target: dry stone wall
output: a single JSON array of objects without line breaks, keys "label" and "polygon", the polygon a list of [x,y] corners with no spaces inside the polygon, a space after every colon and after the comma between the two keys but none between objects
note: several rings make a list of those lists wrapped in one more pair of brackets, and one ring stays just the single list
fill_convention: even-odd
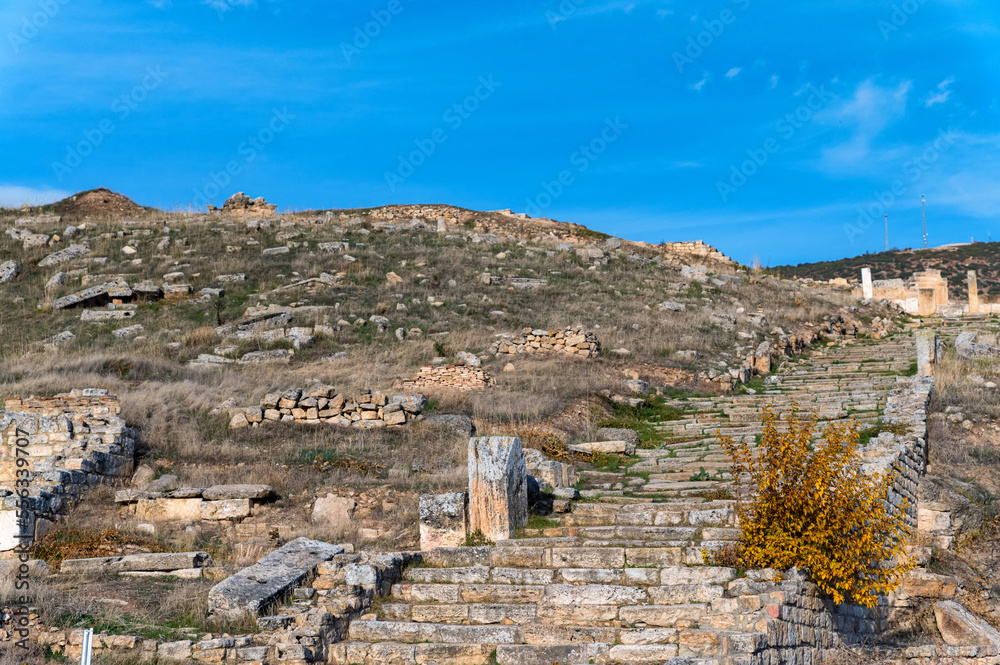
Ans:
[{"label": "dry stone wall", "polygon": [[524,328],[518,335],[500,334],[488,350],[488,354],[497,356],[525,354],[543,354],[558,353],[589,358],[599,356],[601,349],[601,344],[595,334],[579,325],[561,330],[551,330]]},{"label": "dry stone wall", "polygon": [[269,393],[262,398],[259,406],[247,408],[231,417],[230,428],[258,427],[268,422],[300,422],[312,424],[326,423],[355,428],[378,428],[404,425],[419,417],[427,402],[425,395],[396,395],[391,397],[379,392],[364,389],[358,396],[350,396],[339,392],[331,386],[317,385],[305,390],[293,389],[280,393]]},{"label": "dry stone wall", "polygon": [[104,389],[85,389],[49,397],[14,398],[5,401],[5,412],[0,419],[0,551],[13,550],[22,539],[29,541],[39,537],[65,514],[82,492],[110,478],[129,475],[132,471],[136,435],[119,416],[120,402]]},{"label": "dry stone wall", "polygon": [[423,366],[416,377],[400,382],[400,388],[407,390],[453,390],[462,391],[483,389],[495,386],[495,380],[483,368],[459,365],[449,365],[447,366]]}]

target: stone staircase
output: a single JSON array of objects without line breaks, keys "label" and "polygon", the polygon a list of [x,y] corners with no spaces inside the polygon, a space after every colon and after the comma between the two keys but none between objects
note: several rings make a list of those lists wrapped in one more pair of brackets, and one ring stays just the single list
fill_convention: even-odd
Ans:
[{"label": "stone staircase", "polygon": [[913,339],[903,336],[872,342],[861,340],[816,351],[805,358],[786,362],[775,375],[781,378],[758,393],[674,400],[670,404],[684,413],[682,418],[656,425],[670,441],[658,450],[642,450],[619,471],[582,471],[582,488],[568,515],[554,516],[549,525],[522,530],[518,538],[492,546],[441,548],[422,553],[422,564],[409,568],[370,614],[350,623],[345,640],[331,646],[331,664],[433,663],[455,665],[542,665],[586,663],[664,663],[675,657],[701,665],[748,663],[764,639],[760,609],[773,607],[776,617],[782,594],[780,585],[763,570],[738,578],[736,569],[707,565],[705,554],[738,537],[729,460],[716,438],[717,433],[753,442],[761,434],[760,409],[772,404],[782,415],[794,405],[805,411],[815,411],[820,423],[847,417],[875,424],[898,377],[910,373],[914,355]]}]

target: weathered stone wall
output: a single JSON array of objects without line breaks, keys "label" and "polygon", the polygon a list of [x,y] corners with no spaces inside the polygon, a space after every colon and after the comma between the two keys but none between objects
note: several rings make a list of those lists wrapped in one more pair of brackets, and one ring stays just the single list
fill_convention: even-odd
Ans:
[{"label": "weathered stone wall", "polygon": [[427,401],[424,395],[397,395],[390,397],[382,393],[365,390],[353,397],[340,393],[330,386],[316,385],[306,390],[292,389],[282,393],[270,393],[262,399],[259,407],[249,407],[233,416],[230,422],[230,428],[257,427],[267,422],[287,421],[314,424],[327,423],[358,428],[378,428],[401,425],[419,417]]},{"label": "weathered stone wall", "polygon": [[[40,538],[69,508],[82,492],[108,478],[131,474],[134,458],[135,434],[119,416],[120,402],[105,390],[87,389],[59,395],[51,398],[33,396],[26,399],[10,399],[5,402],[6,411],[0,419],[0,551],[8,551],[17,547],[19,534],[29,539]],[[19,516],[19,504],[23,500],[24,513]],[[19,493],[27,493],[27,497],[18,497]]]},{"label": "weathered stone wall", "polygon": [[416,377],[400,382],[400,388],[406,390],[456,390],[460,391],[484,389],[495,385],[495,380],[483,368],[460,365],[434,366],[422,366]]},{"label": "weathered stone wall", "polygon": [[505,355],[561,353],[571,355],[577,355],[585,358],[596,357],[600,353],[601,345],[596,336],[580,325],[560,330],[551,330],[524,328],[519,335],[503,334],[497,335],[497,340],[488,350],[489,354],[499,356]]}]

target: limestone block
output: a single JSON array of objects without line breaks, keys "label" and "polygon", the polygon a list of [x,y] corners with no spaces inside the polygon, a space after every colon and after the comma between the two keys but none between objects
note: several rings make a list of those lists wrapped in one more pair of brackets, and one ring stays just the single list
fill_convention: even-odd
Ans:
[{"label": "limestone block", "polygon": [[111,564],[111,568],[118,571],[172,571],[180,569],[188,569],[201,568],[211,564],[211,556],[206,552],[199,551],[195,552],[169,553],[144,553],[125,556]]},{"label": "limestone block", "polygon": [[20,528],[18,524],[17,515],[17,511],[13,510],[0,510],[0,551],[7,551],[15,549],[19,543]]},{"label": "limestone block", "polygon": [[249,517],[251,512],[251,504],[250,499],[225,499],[214,501],[205,501],[200,504],[200,513],[201,519],[221,521],[222,520],[239,519]]},{"label": "limestone block", "polygon": [[570,451],[588,454],[598,453],[605,454],[614,454],[633,455],[635,452],[635,444],[628,441],[603,441],[601,442],[590,442],[571,445],[567,447]]},{"label": "limestone block", "polygon": [[200,507],[203,502],[201,498],[183,499],[175,499],[161,498],[159,499],[140,499],[136,504],[136,517],[141,520],[158,521],[183,520],[202,520]]},{"label": "limestone block", "polygon": [[469,477],[469,527],[472,532],[481,531],[488,539],[496,541],[509,539],[513,534],[514,530],[527,524],[528,514],[527,475],[520,439],[515,437],[472,437],[469,443],[468,465]]},{"label": "limestone block", "polygon": [[919,288],[917,291],[917,314],[920,316],[933,316],[937,311],[937,296],[934,288]]},{"label": "limestone block", "polygon": [[254,565],[239,572],[216,585],[209,591],[208,606],[211,615],[235,618],[240,618],[247,612],[258,614],[284,599],[293,589],[314,572],[319,562],[332,560],[335,556],[344,552],[343,547],[299,537],[264,557]]},{"label": "limestone block", "polygon": [[204,490],[202,496],[207,500],[211,501],[225,499],[247,499],[262,500],[271,498],[275,496],[275,492],[273,488],[267,485],[251,484],[238,484],[234,485],[219,485],[210,487]]},{"label": "limestone block", "polygon": [[463,492],[453,492],[443,494],[431,495],[427,494],[420,497],[419,511],[420,519],[420,546],[423,551],[439,547],[457,547],[464,543],[469,532],[467,512],[468,494]]},{"label": "limestone block", "polygon": [[1000,647],[1000,632],[978,617],[974,615],[961,605],[953,601],[941,601],[934,604],[934,611],[937,624],[943,638],[947,644],[957,646],[987,646]]},{"label": "limestone block", "polygon": [[936,336],[933,332],[927,331],[921,331],[916,333],[916,348],[918,371],[918,376],[934,376],[934,362],[936,351]]},{"label": "limestone block", "polygon": [[353,499],[328,494],[324,497],[317,498],[314,504],[311,519],[313,523],[344,529],[351,525],[353,517],[357,504]]}]

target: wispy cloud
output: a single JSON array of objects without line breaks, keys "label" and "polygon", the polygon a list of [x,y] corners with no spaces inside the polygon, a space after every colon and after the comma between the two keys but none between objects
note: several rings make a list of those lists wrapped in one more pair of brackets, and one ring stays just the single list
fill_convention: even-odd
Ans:
[{"label": "wispy cloud", "polygon": [[823,150],[820,166],[823,170],[835,172],[855,171],[860,167],[873,161],[881,161],[886,155],[874,155],[872,145],[876,138],[888,127],[905,116],[908,96],[912,86],[911,81],[904,81],[893,87],[880,87],[872,79],[859,84],[852,96],[829,109],[816,114],[816,120],[823,124],[847,130],[850,134],[847,139]]},{"label": "wispy cloud", "polygon": [[42,205],[54,202],[67,197],[71,193],[52,188],[34,188],[25,186],[6,184],[0,184],[0,207],[18,207],[24,204],[35,205]]},{"label": "wispy cloud", "polygon": [[935,105],[945,103],[950,99],[952,92],[949,88],[955,81],[955,77],[950,77],[938,84],[936,91],[931,93],[925,101],[926,108],[929,108]]},{"label": "wispy cloud", "polygon": [[689,86],[690,89],[700,93],[704,87],[710,79],[710,75],[706,72],[703,78],[699,81]]},{"label": "wispy cloud", "polygon": [[769,82],[769,89],[773,89],[772,90],[776,88],[779,82],[779,76],[777,75],[772,75]]},{"label": "wispy cloud", "polygon": [[741,67],[734,67],[728,71],[725,75],[726,78],[731,80],[735,78],[739,75],[741,71]]}]

